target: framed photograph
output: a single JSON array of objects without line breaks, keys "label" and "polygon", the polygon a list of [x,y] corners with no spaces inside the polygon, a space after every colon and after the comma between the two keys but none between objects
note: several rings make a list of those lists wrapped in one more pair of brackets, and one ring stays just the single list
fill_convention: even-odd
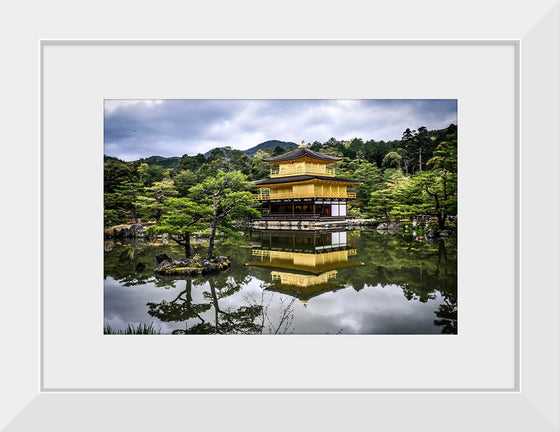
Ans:
[{"label": "framed photograph", "polygon": [[[397,8],[366,6],[362,12],[388,18],[364,37],[350,40],[351,31],[317,39],[307,32],[294,40],[274,31],[256,31],[247,39],[183,37],[161,40],[165,26],[148,31],[144,40],[92,39],[89,24],[76,34],[68,22],[61,25],[63,39],[50,39],[49,27],[14,29],[14,36],[27,32],[19,46],[29,57],[25,74],[11,76],[20,89],[31,83],[36,92],[9,89],[7,94],[41,110],[36,125],[28,110],[8,127],[9,138],[41,139],[35,158],[41,169],[26,176],[26,187],[38,197],[16,219],[35,222],[32,243],[41,254],[38,268],[17,261],[7,285],[23,289],[5,294],[6,305],[26,305],[26,319],[21,318],[22,307],[9,307],[6,317],[11,329],[2,339],[9,355],[2,369],[4,409],[2,424],[8,430],[446,430],[560,430],[558,248],[558,152],[560,104],[560,5],[546,2],[507,8],[516,20],[503,21],[503,5],[472,6],[462,2],[452,11],[429,10],[428,24],[455,22],[427,34],[426,23],[413,22],[398,34],[392,26],[403,19]],[[170,101],[309,101],[318,113],[318,101],[425,100],[456,100],[457,164],[456,300],[460,315],[446,335],[425,331],[395,331],[413,322],[405,314],[386,314],[383,319],[400,318],[403,322],[386,324],[392,331],[368,331],[337,335],[329,328],[284,335],[249,335],[215,319],[213,327],[192,322],[179,330],[155,302],[151,310],[164,334],[140,336],[103,333],[126,333],[126,324],[141,322],[133,317],[134,302],[147,303],[141,268],[122,276],[109,275],[119,286],[105,285],[108,253],[116,246],[101,235],[109,221],[127,224],[128,220],[168,227],[153,234],[176,236],[165,216],[153,214],[149,203],[137,214],[119,213],[121,206],[108,207],[103,166],[107,156],[135,161],[149,154],[124,155],[118,139],[108,140],[109,110],[133,101],[156,105]],[[329,171],[338,155],[322,147],[313,150],[304,144],[264,158],[274,167],[270,174],[255,182],[269,222],[278,215],[295,219],[296,212],[334,219],[346,216],[348,191],[334,190],[332,184],[353,182]],[[333,270],[341,278],[350,276],[339,267],[308,271],[309,261],[281,268],[287,248],[272,269],[250,275],[299,300],[302,310],[321,297],[309,286],[333,290]],[[343,231],[330,231],[327,239],[292,237],[292,242],[344,253],[356,249]],[[314,195],[310,203],[272,185],[308,181],[329,183],[328,195]],[[267,233],[252,250],[252,257],[259,260],[279,250]],[[276,118],[303,131],[303,112],[295,110],[292,121],[280,111]],[[299,153],[308,152],[324,164],[306,160],[305,174],[295,172]],[[253,130],[267,107],[261,106],[243,121]],[[140,112],[135,129],[122,122],[130,134],[147,127],[150,119]],[[7,183],[21,174],[21,165],[9,163]],[[127,298],[106,295],[121,292],[127,278],[134,279]],[[339,20],[341,11],[327,9],[326,20]],[[223,334],[177,335],[193,329]],[[365,311],[359,316],[345,315],[345,322],[362,322]],[[136,249],[124,244],[119,253],[135,253]],[[313,16],[311,6],[302,7],[302,16]],[[411,166],[422,170],[422,160],[411,159]],[[21,282],[21,275],[37,275],[36,280]],[[230,22],[228,36],[240,35]],[[175,115],[182,107],[166,104]],[[165,136],[173,138],[170,123]],[[360,114],[347,107],[357,121]],[[277,410],[288,405],[285,415]]]}]

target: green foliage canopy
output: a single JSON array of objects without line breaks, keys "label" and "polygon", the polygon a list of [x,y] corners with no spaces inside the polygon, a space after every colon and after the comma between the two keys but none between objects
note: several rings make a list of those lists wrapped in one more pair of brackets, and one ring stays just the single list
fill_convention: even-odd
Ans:
[{"label": "green foliage canopy", "polygon": [[160,223],[154,226],[149,228],[149,234],[158,234],[167,233],[169,238],[185,248],[185,258],[191,258],[191,249],[190,240],[191,236],[194,232],[202,230],[206,228],[206,222],[211,214],[211,208],[207,205],[198,203],[188,198],[180,197],[182,198],[170,198],[165,201],[165,206],[167,210]]},{"label": "green foliage canopy", "polygon": [[208,249],[207,259],[211,258],[213,251],[215,237],[217,229],[219,226],[223,229],[229,229],[232,219],[250,217],[259,217],[260,213],[254,208],[257,204],[254,193],[250,191],[251,185],[244,174],[238,171],[228,172],[218,172],[216,176],[207,178],[201,183],[193,187],[191,191],[193,198],[200,202],[208,205],[212,207],[212,218],[209,251]]}]

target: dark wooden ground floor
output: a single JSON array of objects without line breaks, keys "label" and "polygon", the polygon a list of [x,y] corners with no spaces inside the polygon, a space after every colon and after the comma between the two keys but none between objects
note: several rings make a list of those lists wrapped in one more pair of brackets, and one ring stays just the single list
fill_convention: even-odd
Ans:
[{"label": "dark wooden ground floor", "polygon": [[301,219],[334,218],[346,218],[347,212],[347,201],[342,199],[338,200],[311,199],[309,200],[286,200],[270,201],[261,205],[261,213],[264,218],[283,219],[287,220],[292,219],[297,220]]}]

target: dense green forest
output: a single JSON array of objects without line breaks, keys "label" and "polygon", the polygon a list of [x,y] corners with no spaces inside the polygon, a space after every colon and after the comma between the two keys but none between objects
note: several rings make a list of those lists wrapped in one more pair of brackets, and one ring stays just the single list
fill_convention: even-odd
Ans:
[{"label": "dense green forest", "polygon": [[[268,177],[270,166],[263,162],[264,158],[282,154],[294,148],[290,143],[277,142],[283,145],[261,147],[255,153],[224,147],[212,150],[207,157],[202,154],[172,158],[152,157],[131,162],[125,162],[105,155],[104,168],[104,226],[111,226],[136,220],[156,222],[152,231],[167,232],[186,242],[190,234],[205,227],[214,231],[230,229],[233,219],[258,217],[258,205],[250,182]],[[359,137],[346,142],[332,138],[323,143],[316,141],[308,145],[310,149],[343,158],[336,166],[336,176],[364,180],[356,189],[358,198],[349,202],[349,215],[364,218],[372,218],[380,222],[401,222],[420,215],[433,217],[432,222],[441,229],[457,215],[457,126],[451,125],[445,129],[429,131],[424,126],[415,130],[405,129],[401,140],[389,141],[364,140]]]}]

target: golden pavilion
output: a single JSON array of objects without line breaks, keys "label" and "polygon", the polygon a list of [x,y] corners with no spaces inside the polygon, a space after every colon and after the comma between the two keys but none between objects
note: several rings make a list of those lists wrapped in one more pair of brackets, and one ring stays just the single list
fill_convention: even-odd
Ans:
[{"label": "golden pavilion", "polygon": [[283,220],[288,221],[301,220],[345,220],[347,216],[347,201],[356,197],[356,193],[347,189],[349,186],[356,185],[363,181],[336,177],[333,165],[343,159],[310,150],[304,144],[298,148],[278,156],[262,159],[265,163],[273,165],[270,172],[270,178],[253,182],[254,186],[260,189],[258,197],[262,204],[261,212],[264,220]]},{"label": "golden pavilion", "polygon": [[245,265],[269,268],[272,282],[266,289],[288,295],[298,299],[306,306],[310,299],[326,292],[332,292],[344,287],[344,284],[337,280],[338,269],[362,265],[363,263],[349,259],[357,254],[357,250],[348,246],[347,239],[347,232],[328,232],[280,231],[276,232],[264,231],[256,234],[260,236],[260,246],[252,250],[253,261]]}]

